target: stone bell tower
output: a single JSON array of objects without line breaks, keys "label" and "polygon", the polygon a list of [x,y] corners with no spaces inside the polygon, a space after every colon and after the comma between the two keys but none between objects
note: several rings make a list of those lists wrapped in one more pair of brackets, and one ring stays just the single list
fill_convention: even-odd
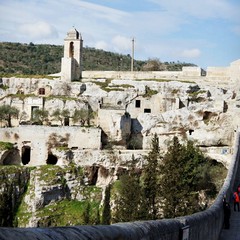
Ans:
[{"label": "stone bell tower", "polygon": [[61,65],[61,80],[65,81],[70,82],[74,80],[80,80],[82,77],[82,57],[83,41],[81,35],[75,28],[72,28],[67,34],[66,38],[64,40],[64,57],[62,58]]}]

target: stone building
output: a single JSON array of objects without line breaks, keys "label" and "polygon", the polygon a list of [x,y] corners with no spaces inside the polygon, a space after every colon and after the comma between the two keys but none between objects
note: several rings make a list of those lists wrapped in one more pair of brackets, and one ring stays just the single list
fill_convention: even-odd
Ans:
[{"label": "stone building", "polygon": [[64,40],[64,57],[62,58],[61,67],[61,80],[68,82],[70,82],[74,80],[80,80],[82,77],[82,59],[83,41],[81,36],[78,31],[74,28],[72,28],[67,34],[66,38]]},{"label": "stone building", "polygon": [[101,128],[95,128],[73,127],[60,127],[38,126],[31,126],[27,125],[13,128],[0,128],[0,135],[1,141],[14,143],[14,148],[10,151],[6,151],[5,155],[1,156],[0,163],[5,165],[14,164],[19,164],[31,166],[50,164],[58,164],[58,158],[52,153],[53,149],[65,149],[66,153],[70,155],[65,158],[69,158],[69,164],[71,160],[71,149],[101,149]]}]

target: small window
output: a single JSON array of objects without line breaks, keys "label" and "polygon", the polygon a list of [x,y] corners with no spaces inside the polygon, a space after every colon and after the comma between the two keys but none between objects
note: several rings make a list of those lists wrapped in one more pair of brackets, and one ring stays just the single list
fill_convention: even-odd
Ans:
[{"label": "small window", "polygon": [[39,88],[39,95],[45,95],[45,89],[43,88]]},{"label": "small window", "polygon": [[145,110],[144,108],[144,113],[151,113],[151,109],[146,108]]},{"label": "small window", "polygon": [[191,134],[195,131],[193,129],[189,129],[189,135],[193,135]]},{"label": "small window", "polygon": [[140,108],[141,106],[141,100],[136,100],[135,105],[136,108]]}]

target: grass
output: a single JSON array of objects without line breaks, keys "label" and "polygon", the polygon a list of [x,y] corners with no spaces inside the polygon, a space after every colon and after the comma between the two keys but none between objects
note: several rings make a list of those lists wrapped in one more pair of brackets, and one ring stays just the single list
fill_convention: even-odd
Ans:
[{"label": "grass", "polygon": [[44,97],[44,99],[48,100],[55,99],[59,99],[65,101],[70,100],[68,101],[73,101],[71,100],[75,101],[79,101],[79,99],[77,98],[66,96],[62,96],[58,95],[60,96],[55,95],[51,95],[51,96]]},{"label": "grass", "polygon": [[152,96],[157,94],[159,92],[156,90],[151,89],[147,86],[145,86],[145,94],[143,96],[144,98],[148,98],[152,97]]},{"label": "grass", "polygon": [[0,85],[0,89],[7,90],[9,87],[6,85],[2,85],[4,84]]},{"label": "grass", "polygon": [[100,203],[99,201],[92,201],[84,200],[86,201],[68,200],[62,200],[62,201],[54,203],[45,207],[38,211],[36,215],[39,219],[39,226],[69,226],[76,225],[93,224],[97,224],[97,220],[98,216],[97,216]]},{"label": "grass", "polygon": [[9,94],[8,97],[17,98],[21,99],[22,100],[28,97],[39,97],[34,94]]},{"label": "grass", "polygon": [[149,81],[162,82],[169,82],[174,81],[176,80],[164,79],[135,79],[135,81]]},{"label": "grass", "polygon": [[13,149],[13,143],[8,142],[4,142],[0,141],[0,149],[1,151],[5,150],[9,150]]},{"label": "grass", "polygon": [[25,74],[27,75],[23,74],[7,73],[2,73],[1,72],[0,77],[9,78],[13,77],[18,78],[30,78],[41,79],[45,78],[46,79],[52,80],[56,77],[52,76],[46,75],[33,75]]}]

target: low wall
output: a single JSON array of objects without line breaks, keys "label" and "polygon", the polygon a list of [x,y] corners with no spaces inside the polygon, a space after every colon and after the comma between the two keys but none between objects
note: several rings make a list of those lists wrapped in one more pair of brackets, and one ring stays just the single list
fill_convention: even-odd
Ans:
[{"label": "low wall", "polygon": [[87,239],[90,240],[117,240],[121,239],[128,240],[179,240],[183,239],[181,235],[183,227],[186,227],[188,231],[188,238],[183,238],[190,240],[205,240],[209,239],[214,240],[218,240],[223,224],[223,216],[222,199],[225,194],[229,200],[233,189],[239,179],[240,166],[239,162],[240,158],[240,135],[239,131],[236,135],[236,141],[234,150],[234,154],[231,165],[229,169],[227,177],[221,190],[213,205],[205,211],[197,213],[192,215],[174,219],[150,221],[143,221],[127,223],[120,223],[107,226],[103,226],[99,225],[95,226],[56,227],[54,228],[28,228],[24,229],[18,228],[0,228],[0,239],[4,240],[13,239],[24,240],[28,239],[49,240],[55,239],[62,240],[60,239],[83,240]]}]

